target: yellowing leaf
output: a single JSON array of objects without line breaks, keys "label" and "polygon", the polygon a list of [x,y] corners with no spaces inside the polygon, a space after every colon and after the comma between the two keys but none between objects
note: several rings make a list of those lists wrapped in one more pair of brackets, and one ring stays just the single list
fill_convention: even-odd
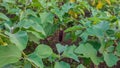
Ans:
[{"label": "yellowing leaf", "polygon": [[96,2],[95,1],[95,0],[92,1],[92,6],[94,6]]},{"label": "yellowing leaf", "polygon": [[106,0],[106,1],[110,6],[111,4],[110,0]]},{"label": "yellowing leaf", "polygon": [[78,18],[78,17],[77,13],[74,13],[74,18]]},{"label": "yellowing leaf", "polygon": [[4,43],[1,37],[0,39],[0,45],[5,46],[9,45],[5,42]]},{"label": "yellowing leaf", "polygon": [[76,1],[74,0],[70,0],[70,3],[74,3]]},{"label": "yellowing leaf", "polygon": [[3,46],[6,46],[9,45],[5,42],[3,42]]},{"label": "yellowing leaf", "polygon": [[93,24],[97,24],[98,23],[94,21]]},{"label": "yellowing leaf", "polygon": [[71,10],[69,10],[68,14],[72,15],[73,13],[73,11]]},{"label": "yellowing leaf", "polygon": [[72,17],[77,18],[78,18],[77,12],[76,14],[73,10],[71,10],[67,13],[70,14]]},{"label": "yellowing leaf", "polygon": [[103,7],[103,3],[100,1],[99,1],[96,7],[97,9],[101,9]]}]

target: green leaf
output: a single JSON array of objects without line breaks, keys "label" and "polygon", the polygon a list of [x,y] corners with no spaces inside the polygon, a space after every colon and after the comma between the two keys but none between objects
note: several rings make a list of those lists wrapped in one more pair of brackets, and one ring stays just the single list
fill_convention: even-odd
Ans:
[{"label": "green leaf", "polygon": [[100,22],[101,21],[100,18],[96,17],[91,17],[87,19],[90,19],[88,20],[95,22],[95,24]]},{"label": "green leaf", "polygon": [[29,15],[33,15],[31,16],[37,17],[36,12],[32,11],[34,10],[28,9],[25,11],[26,17]]},{"label": "green leaf", "polygon": [[117,56],[116,56],[112,53],[108,53],[106,52],[102,55],[104,55],[104,59],[106,63],[109,67],[111,67],[117,64],[118,59],[119,60]]},{"label": "green leaf", "polygon": [[43,44],[42,44],[38,45],[38,46],[35,50],[35,54],[37,55],[41,58],[46,58],[50,56],[53,52],[51,48],[47,45]]},{"label": "green leaf", "polygon": [[86,31],[84,32],[80,35],[80,36],[84,42],[87,41],[88,37],[88,33]]},{"label": "green leaf", "polygon": [[82,64],[81,64],[76,67],[78,68],[87,68]]},{"label": "green leaf", "polygon": [[37,17],[36,12],[34,12],[33,10],[29,9],[25,10],[27,11],[21,11],[20,15],[19,18],[20,16],[20,21],[21,21],[31,16]]},{"label": "green leaf", "polygon": [[119,56],[120,56],[120,43],[118,43],[118,46],[116,48],[116,55]]},{"label": "green leaf", "polygon": [[32,64],[28,61],[24,61],[24,67],[22,68],[32,68]]},{"label": "green leaf", "polygon": [[70,68],[70,65],[67,63],[62,61],[60,62],[55,62],[55,64],[54,68]]},{"label": "green leaf", "polygon": [[70,8],[71,9],[73,6],[73,4],[67,3],[66,3],[62,6],[62,10],[63,14],[68,12]]},{"label": "green leaf", "polygon": [[54,16],[52,13],[49,12],[45,12],[40,14],[41,22],[44,26],[45,23],[49,23],[53,24],[53,20]]},{"label": "green leaf", "polygon": [[81,44],[78,46],[79,47],[75,49],[75,53],[82,55],[84,56],[82,57],[90,58],[92,58],[90,59],[94,62],[93,63],[97,65],[101,62],[102,62],[102,59],[98,57],[97,56],[97,51],[96,50],[91,44],[87,43],[85,44]]},{"label": "green leaf", "polygon": [[10,37],[10,41],[16,45],[21,51],[26,48],[28,40],[28,37],[26,32],[24,31],[20,31],[18,32],[14,34],[13,34],[6,32],[6,34]]},{"label": "green leaf", "polygon": [[3,2],[5,2],[15,4],[15,0],[3,0]]},{"label": "green leaf", "polygon": [[[34,20],[31,16],[29,19],[21,20],[23,21],[19,22],[17,26],[22,28],[22,27],[31,31],[33,31],[33,30],[40,33],[45,36],[46,35],[44,31],[42,26],[41,26],[37,20],[38,19]],[[31,29],[30,30],[30,28],[31,28]]]},{"label": "green leaf", "polygon": [[38,0],[38,2],[43,6],[41,7],[46,7],[47,6],[46,1],[47,0]]},{"label": "green leaf", "polygon": [[57,61],[55,60],[59,58],[60,58],[59,54],[52,53],[52,54],[49,58],[48,56],[48,61],[53,62]]},{"label": "green leaf", "polygon": [[59,24],[55,24],[48,23],[44,24],[42,25],[44,25],[43,30],[44,28],[45,33],[47,36],[47,37],[54,34],[57,29],[59,28],[58,25]]},{"label": "green leaf", "polygon": [[27,59],[29,61],[33,63],[38,67],[35,68],[41,67],[39,68],[44,68],[44,65],[41,58],[40,58],[35,54],[33,53],[29,55]]},{"label": "green leaf", "polygon": [[14,45],[9,45],[7,46],[0,46],[0,68],[7,64],[14,63],[18,61],[19,61],[19,60],[21,57],[21,51]]},{"label": "green leaf", "polygon": [[[27,30],[27,32],[33,34],[31,35],[37,36],[34,38],[38,39],[36,38],[40,39],[44,39],[46,37],[44,35],[38,32],[30,30]],[[29,33],[29,38],[31,36]],[[32,38],[31,37],[31,39],[32,39]]]},{"label": "green leaf", "polygon": [[107,51],[108,52],[113,52],[115,48],[114,46],[110,46],[106,49]]},{"label": "green leaf", "polygon": [[97,40],[90,40],[86,42],[91,43],[89,44],[93,45],[94,48],[98,51],[101,45],[101,43]]},{"label": "green leaf", "polygon": [[63,52],[64,52],[64,51],[67,47],[68,46],[64,46],[58,43],[57,45],[56,43],[57,50],[59,54]]},{"label": "green leaf", "polygon": [[76,47],[77,46],[72,45],[74,46],[70,46],[66,48],[63,54],[64,58],[65,57],[71,58],[77,61],[78,63],[79,61],[78,57],[74,52],[74,51]]},{"label": "green leaf", "polygon": [[90,57],[92,61],[95,65],[99,65],[99,63],[104,61],[103,58],[104,57],[100,57],[95,56],[91,57]]},{"label": "green leaf", "polygon": [[11,21],[10,20],[5,14],[1,13],[0,14],[0,19],[3,19],[7,21]]},{"label": "green leaf", "polygon": [[109,27],[109,23],[105,22],[102,22],[96,25],[94,25],[89,28],[87,28],[86,32],[87,34],[92,36],[103,37],[105,32]]},{"label": "green leaf", "polygon": [[[38,37],[35,37],[37,36],[31,33],[28,33],[28,37],[29,41],[32,41],[38,44],[39,44],[39,40],[42,38]],[[38,35],[38,34],[37,33],[37,35]]]},{"label": "green leaf", "polygon": [[110,27],[108,22],[102,22],[94,26],[93,27],[104,32],[110,28],[108,27]]},{"label": "green leaf", "polygon": [[67,28],[65,31],[66,32],[74,31],[78,30],[82,30],[84,28],[79,25],[75,25],[75,26]]},{"label": "green leaf", "polygon": [[96,56],[97,55],[97,51],[95,50],[91,44],[87,43],[85,44],[81,44],[78,46],[79,47],[75,49],[75,53],[79,54],[83,54],[83,56],[88,57]]},{"label": "green leaf", "polygon": [[56,7],[50,11],[52,12],[58,16],[61,22],[63,19],[62,15],[63,17],[64,14],[63,13],[59,8]]}]

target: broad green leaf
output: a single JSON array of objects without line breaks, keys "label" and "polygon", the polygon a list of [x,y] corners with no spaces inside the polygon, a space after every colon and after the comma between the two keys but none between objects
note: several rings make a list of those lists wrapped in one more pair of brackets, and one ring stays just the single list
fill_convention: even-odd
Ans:
[{"label": "broad green leaf", "polygon": [[104,55],[104,59],[106,63],[109,67],[111,67],[117,64],[118,59],[119,60],[117,56],[116,56],[112,53],[108,53],[106,52],[102,55]]},{"label": "broad green leaf", "polygon": [[67,3],[66,3],[62,6],[62,10],[63,14],[68,12],[70,8],[71,9],[73,6],[73,4]]},{"label": "broad green leaf", "polygon": [[19,12],[20,14],[21,9],[17,8],[13,8],[7,12],[9,13],[18,15]]},{"label": "broad green leaf", "polygon": [[116,55],[119,56],[120,56],[120,43],[118,43],[118,46],[116,48]]},{"label": "broad green leaf", "polygon": [[66,57],[71,58],[78,62],[79,62],[78,56],[74,53],[74,51],[76,47],[77,46],[72,45],[74,46],[71,46],[67,47],[63,53],[63,56]]},{"label": "broad green leaf", "polygon": [[[31,30],[33,31],[33,30],[42,34],[45,36],[45,33],[42,26],[38,24],[40,23],[36,21],[31,19],[24,19],[26,20],[21,20],[23,21],[19,22],[17,26],[22,28],[22,27],[26,29]],[[32,29],[30,29],[30,28],[31,28]]]},{"label": "broad green leaf", "polygon": [[91,44],[87,43],[88,44],[81,44],[78,46],[79,47],[75,49],[75,53],[79,54],[83,54],[83,56],[88,57],[92,57],[97,55],[97,51],[95,50]]},{"label": "broad green leaf", "polygon": [[[118,26],[119,30],[120,30],[120,19],[118,22]],[[120,33],[119,31],[119,35],[120,35]],[[119,38],[120,38],[120,37],[119,37]]]},{"label": "broad green leaf", "polygon": [[26,16],[31,15],[35,17],[37,17],[36,12],[32,11],[34,10],[28,9],[25,11]]},{"label": "broad green leaf", "polygon": [[[28,33],[28,37],[29,41],[32,41],[38,44],[39,44],[39,40],[42,39],[40,37],[42,36],[38,37],[35,35],[31,33]],[[39,36],[38,33],[37,35]]]},{"label": "broad green leaf", "polygon": [[36,54],[33,53],[29,55],[27,59],[29,61],[33,63],[38,67],[35,68],[41,67],[39,68],[44,68],[44,65],[41,58],[36,55]]},{"label": "broad green leaf", "polygon": [[115,48],[114,46],[111,46],[106,49],[108,53],[109,52],[113,52]]},{"label": "broad green leaf", "polygon": [[91,57],[90,57],[92,61],[95,65],[99,65],[99,63],[104,61],[103,58],[104,57],[100,57],[95,56]]},{"label": "broad green leaf", "polygon": [[47,23],[46,24],[42,24],[44,25],[43,29],[44,29],[46,35],[48,36],[53,35],[58,28],[59,28],[58,25],[59,24],[55,24]]},{"label": "broad green leaf", "polygon": [[91,43],[89,44],[93,45],[94,48],[98,51],[101,45],[101,43],[97,40],[90,40],[86,42]]},{"label": "broad green leaf", "polygon": [[1,13],[0,14],[0,19],[3,19],[7,21],[11,21],[10,20],[5,14]]},{"label": "broad green leaf", "polygon": [[80,35],[80,36],[84,42],[87,41],[88,37],[88,33],[86,31],[84,32]]},{"label": "broad green leaf", "polygon": [[35,54],[37,55],[41,58],[46,58],[50,56],[53,52],[51,48],[47,45],[43,44],[42,44],[38,45],[38,46],[35,50]]},{"label": "broad green leaf", "polygon": [[41,22],[43,25],[47,23],[49,23],[53,24],[54,15],[52,13],[48,12],[45,12],[40,14]]},{"label": "broad green leaf", "polygon": [[15,4],[15,0],[3,0],[3,2],[5,2]]},{"label": "broad green leaf", "polygon": [[28,61],[24,61],[24,68],[32,68],[32,64]]},{"label": "broad green leaf", "polygon": [[36,12],[32,11],[34,10],[28,9],[25,11],[21,11],[20,14],[19,18],[20,16],[20,21],[21,21],[26,18],[32,16],[37,17]]},{"label": "broad green leaf", "polygon": [[52,54],[49,58],[48,56],[48,61],[53,62],[57,61],[55,60],[61,57],[60,56],[59,54],[52,53]]},{"label": "broad green leaf", "polygon": [[91,26],[88,28],[86,30],[83,34],[82,32],[81,38],[82,36],[83,40],[87,40],[87,36],[90,35],[91,36],[104,37],[104,35],[107,29],[108,31],[109,27],[109,23],[105,22],[101,22],[101,23]]},{"label": "broad green leaf", "polygon": [[96,24],[100,22],[101,21],[100,18],[96,17],[92,17],[88,18],[88,19],[94,23],[92,24]]},{"label": "broad green leaf", "polygon": [[106,22],[102,21],[102,22],[98,24],[93,26],[94,28],[99,29],[104,32],[110,28],[108,27],[110,27],[108,22]]},{"label": "broad green leaf", "polygon": [[82,30],[84,28],[79,25],[75,25],[77,26],[70,27],[65,30],[65,32],[75,31],[78,30]]},{"label": "broad green leaf", "polygon": [[38,0],[38,2],[43,6],[41,7],[46,7],[47,6],[46,1],[47,0]]},{"label": "broad green leaf", "polygon": [[21,51],[26,48],[28,40],[28,37],[26,32],[24,31],[20,31],[18,32],[14,34],[13,34],[6,32],[6,34],[10,37],[10,41],[16,45]]},{"label": "broad green leaf", "polygon": [[82,55],[84,56],[82,57],[90,58],[92,58],[90,59],[94,62],[93,63],[97,65],[101,62],[102,62],[102,59],[98,57],[97,56],[97,52],[95,48],[93,48],[93,46],[91,44],[87,43],[85,44],[80,44],[78,48],[75,49],[75,53]]},{"label": "broad green leaf", "polygon": [[63,17],[64,14],[63,13],[59,8],[56,7],[50,11],[57,15],[61,22],[63,19],[62,15]]},{"label": "broad green leaf", "polygon": [[[45,36],[42,34],[38,32],[30,30],[27,30],[27,32],[32,34],[38,38],[35,39],[39,38],[37,39],[44,39]],[[29,33],[29,38],[31,36]],[[32,38],[31,37],[31,39],[32,39]]]},{"label": "broad green leaf", "polygon": [[21,57],[21,51],[14,45],[9,45],[7,46],[0,46],[0,68],[7,64],[14,63],[18,61],[19,61],[19,60]]},{"label": "broad green leaf", "polygon": [[70,68],[70,65],[67,63],[62,61],[60,62],[55,62],[55,64],[54,68]]},{"label": "broad green leaf", "polygon": [[56,47],[59,54],[63,52],[64,52],[64,51],[67,47],[68,46],[64,46],[58,43],[57,45],[56,43]]},{"label": "broad green leaf", "polygon": [[76,67],[78,68],[87,68],[82,64],[81,64]]}]

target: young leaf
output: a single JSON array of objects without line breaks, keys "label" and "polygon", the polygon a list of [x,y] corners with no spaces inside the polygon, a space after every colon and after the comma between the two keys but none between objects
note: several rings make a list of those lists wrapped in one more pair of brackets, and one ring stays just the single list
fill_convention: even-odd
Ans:
[{"label": "young leaf", "polygon": [[43,44],[42,44],[38,45],[38,46],[35,50],[35,54],[37,55],[41,58],[46,58],[50,56],[53,52],[51,48],[47,45]]}]

